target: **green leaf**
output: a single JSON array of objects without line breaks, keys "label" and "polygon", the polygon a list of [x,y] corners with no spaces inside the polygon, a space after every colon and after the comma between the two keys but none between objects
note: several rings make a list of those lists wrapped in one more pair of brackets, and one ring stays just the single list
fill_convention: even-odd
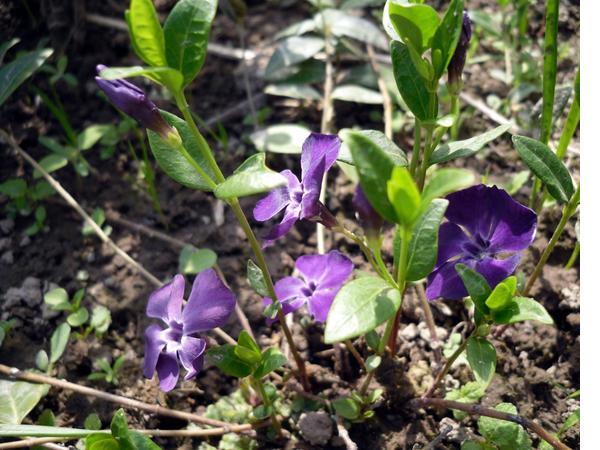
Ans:
[{"label": "green leaf", "polygon": [[452,168],[445,168],[436,171],[427,182],[422,193],[422,204],[425,205],[429,204],[434,198],[443,197],[458,190],[471,186],[475,182],[475,177],[472,171],[466,169]]},{"label": "green leaf", "polygon": [[196,274],[215,265],[217,261],[217,255],[212,249],[198,249],[189,245],[183,248],[179,256],[179,272],[186,274]]},{"label": "green leaf", "polygon": [[207,50],[210,30],[218,4],[218,0],[179,0],[171,11],[164,25],[164,33],[166,52],[166,58],[169,65],[183,74],[183,85],[187,86],[199,73],[205,61]]},{"label": "green leaf", "polygon": [[221,346],[209,348],[206,353],[208,361],[216,366],[226,374],[234,377],[241,378],[248,376],[252,373],[252,367],[238,357],[235,353],[235,346],[227,344]]},{"label": "green leaf", "polygon": [[534,320],[545,324],[552,325],[554,322],[552,318],[545,308],[538,302],[532,298],[520,297],[514,297],[503,309],[493,312],[492,316],[495,322],[499,324],[510,324],[527,320]]},{"label": "green leaf", "polygon": [[[106,219],[104,211],[102,208],[95,208],[91,216],[92,220],[100,227],[103,225]],[[85,236],[93,235],[95,232],[91,225],[86,221],[85,221],[82,228],[82,234]]]},{"label": "green leaf", "polygon": [[42,371],[46,371],[48,367],[49,363],[49,359],[46,351],[44,350],[39,350],[36,356],[35,360],[35,364],[38,369]]},{"label": "green leaf", "polygon": [[450,400],[458,401],[462,403],[473,403],[479,400],[485,393],[485,386],[475,380],[474,382],[469,382],[457,389],[450,391],[446,394],[445,399]]},{"label": "green leaf", "polygon": [[[25,425],[13,423],[0,423],[0,437],[21,437],[25,436],[34,437],[73,437],[71,438],[85,437],[93,433],[99,433],[95,430],[91,429],[80,429],[74,428],[39,425]],[[29,386],[38,386],[45,387],[45,385],[36,385],[22,382],[18,382],[14,384],[20,383]],[[3,380],[0,383],[12,383]],[[107,432],[102,434],[110,436]]]},{"label": "green leaf", "polygon": [[482,314],[489,314],[489,308],[485,303],[491,292],[489,285],[484,277],[469,267],[463,264],[456,264],[456,270],[461,278],[469,294],[475,305],[475,308]]},{"label": "green leaf", "polygon": [[[484,416],[482,416],[477,420],[479,431],[485,438],[493,443],[501,450],[527,450],[531,449],[531,441],[522,426],[513,422],[496,419]],[[510,414],[518,414],[516,407],[509,403],[500,403],[493,409]]]},{"label": "green leaf", "polygon": [[183,87],[183,75],[178,71],[169,67],[151,67],[133,66],[131,67],[117,67],[105,68],[100,72],[100,76],[104,79],[110,80],[133,77],[142,76],[151,80],[156,83],[164,85],[173,92],[177,92]]},{"label": "green leaf", "polygon": [[458,158],[472,156],[481,150],[485,145],[499,137],[512,127],[508,125],[502,125],[480,135],[461,141],[456,141],[444,144],[435,149],[431,156],[430,165],[448,162]]},{"label": "green leaf", "polygon": [[540,126],[540,141],[544,143],[548,142],[551,135],[557,74],[558,48],[558,38],[559,0],[548,0],[546,3],[546,13],[544,45],[543,84],[543,99],[542,116]]},{"label": "green leaf", "polygon": [[423,213],[418,219],[412,230],[412,237],[409,244],[407,268],[406,280],[411,281],[416,281],[426,277],[434,269],[438,254],[438,231],[448,204],[448,200],[442,199],[434,199]]},{"label": "green leaf", "polygon": [[357,420],[360,416],[360,404],[352,398],[347,397],[343,397],[333,401],[333,405],[337,415],[349,420]]},{"label": "green leaf", "polygon": [[92,311],[92,317],[91,315],[90,325],[96,332],[101,334],[107,331],[111,323],[111,315],[110,310],[106,307],[102,305],[95,305]]},{"label": "green leaf", "polygon": [[254,290],[257,294],[264,297],[268,297],[269,294],[262,270],[251,260],[248,260],[247,269],[247,276],[249,283]]},{"label": "green leaf", "polygon": [[286,357],[276,348],[270,347],[262,353],[261,362],[254,372],[253,377],[257,379],[260,379],[268,374],[273,371],[281,367],[287,363]]},{"label": "green leaf", "polygon": [[336,100],[366,104],[383,104],[383,97],[380,92],[357,85],[349,84],[336,86],[331,95],[332,99]]},{"label": "green leaf", "polygon": [[375,24],[365,19],[337,9],[326,9],[321,13],[314,15],[315,26],[322,32],[324,23],[332,35],[341,38],[347,37],[373,46],[383,50],[387,49],[388,41],[386,37]]},{"label": "green leaf", "polygon": [[489,385],[492,379],[496,369],[496,351],[493,345],[488,341],[481,337],[470,337],[467,341],[466,353],[469,364],[474,373],[476,380],[485,386]]},{"label": "green leaf", "polygon": [[300,154],[303,143],[310,134],[310,130],[304,126],[293,124],[285,124],[272,126],[256,131],[250,135],[250,139],[258,151],[267,151],[275,153],[292,154]]},{"label": "green leaf", "polygon": [[[206,191],[210,191],[211,189],[204,179],[184,157],[178,150],[172,147],[160,138],[160,136],[151,130],[147,130],[150,145],[153,153],[159,165],[165,172],[170,177],[179,183],[189,188]],[[161,111],[162,116],[168,123],[176,128],[182,140],[183,145],[196,163],[203,169],[206,174],[214,180],[215,176],[208,163],[203,156],[199,145],[192,132],[185,121],[174,115],[164,111]]]},{"label": "green leaf", "polygon": [[418,217],[421,204],[421,197],[418,189],[413,179],[408,170],[404,167],[395,167],[387,184],[387,195],[389,200],[392,204],[396,213],[396,222],[405,227],[411,227]]},{"label": "green leaf", "polygon": [[343,286],[334,299],[326,323],[324,341],[329,344],[342,341],[362,335],[374,329],[394,315],[400,306],[401,297],[399,291],[377,276],[366,276],[354,280]]},{"label": "green leaf", "polygon": [[377,369],[381,363],[382,359],[381,356],[377,355],[371,355],[366,359],[365,364],[366,370],[367,372],[371,372]]},{"label": "green leaf", "polygon": [[95,433],[88,436],[85,441],[85,446],[86,450],[121,450],[121,447],[118,441],[109,434],[101,433]]},{"label": "green leaf", "polygon": [[100,124],[94,124],[84,129],[77,137],[77,145],[78,149],[84,151],[89,149],[95,145],[108,131],[112,129],[112,125]]},{"label": "green leaf", "polygon": [[437,100],[437,95],[431,95],[427,87],[427,82],[418,71],[410,55],[408,47],[404,44],[398,41],[392,41],[391,46],[391,55],[393,67],[393,72],[397,87],[403,100],[415,117],[422,121],[427,121],[434,120],[437,116],[438,109]]},{"label": "green leaf", "polygon": [[157,16],[152,0],[130,0],[130,9],[125,12],[125,15],[128,26],[133,48],[141,59],[148,64],[155,67],[168,66],[165,54],[165,41],[162,29]]},{"label": "green leaf", "polygon": [[346,128],[339,131],[339,136],[342,141],[342,143],[337,160],[345,163],[354,165],[350,149],[346,141],[350,133],[361,135],[372,141],[390,157],[395,165],[402,166],[408,166],[408,161],[405,152],[401,149],[392,141],[385,136],[385,134],[378,130],[357,130]]},{"label": "green leaf", "polygon": [[[20,424],[22,421],[47,393],[49,389],[49,385],[35,384],[19,381],[17,382],[5,380],[0,380],[0,424]],[[0,436],[8,436],[9,430],[14,430],[14,425],[0,425]],[[32,434],[26,434],[28,437]]]},{"label": "green leaf", "polygon": [[261,353],[260,349],[252,337],[244,330],[242,330],[238,338],[237,344],[234,349],[236,356],[237,356],[244,361],[252,365],[256,364],[261,361]]},{"label": "green leaf", "polygon": [[85,307],[81,307],[75,312],[70,314],[66,319],[68,324],[73,327],[77,327],[82,325],[89,319],[89,312]]},{"label": "green leaf", "polygon": [[287,184],[287,179],[282,175],[268,168],[265,163],[265,153],[258,153],[251,156],[234,171],[234,173],[216,187],[214,193],[217,198],[225,199],[235,197],[243,197],[269,191],[273,189]]},{"label": "green leaf", "polygon": [[500,310],[511,301],[516,290],[517,284],[517,277],[512,276],[497,285],[492,292],[486,301],[486,305],[492,310]]},{"label": "green leaf", "polygon": [[280,96],[305,100],[322,100],[322,96],[318,91],[308,84],[284,83],[268,84],[264,90],[265,94],[276,96]]},{"label": "green leaf", "polygon": [[324,40],[319,37],[310,37],[292,36],[282,41],[277,47],[270,59],[265,71],[265,76],[268,80],[276,77],[281,70],[309,59],[311,58],[323,49],[325,44]]},{"label": "green leaf", "polygon": [[95,413],[90,413],[86,418],[84,422],[84,426],[86,429],[93,430],[99,430],[102,428],[102,424],[99,416]]},{"label": "green leaf", "polygon": [[452,0],[442,20],[436,30],[431,40],[432,60],[436,78],[439,79],[445,71],[454,53],[462,30],[463,14],[464,5],[462,0]]},{"label": "green leaf", "polygon": [[121,450],[163,450],[149,438],[150,437],[135,431],[129,431],[126,438],[128,447],[123,446],[123,440],[121,440]]},{"label": "green leaf", "polygon": [[413,46],[420,55],[431,46],[431,41],[441,20],[436,11],[431,6],[422,4],[398,3],[393,1],[389,3],[389,17],[394,28],[405,44]]},{"label": "green leaf", "polygon": [[564,423],[560,428],[558,432],[559,436],[563,434],[569,429],[575,425],[580,422],[580,410],[579,408],[572,413],[571,413]]},{"label": "green leaf", "polygon": [[71,328],[68,323],[61,323],[56,329],[53,333],[51,337],[50,350],[50,362],[55,363],[61,357],[64,352],[70,336]]},{"label": "green leaf", "polygon": [[345,141],[349,148],[356,168],[359,174],[360,183],[368,200],[376,211],[387,220],[391,222],[396,222],[397,218],[394,208],[388,199],[387,194],[387,182],[391,177],[395,164],[391,157],[387,154],[375,140],[356,131],[351,131],[345,136]]},{"label": "green leaf", "polygon": [[272,408],[264,405],[261,405],[253,409],[253,413],[254,417],[258,420],[263,420],[271,416],[272,412]]},{"label": "green leaf", "polygon": [[53,53],[53,49],[40,49],[17,56],[14,60],[7,64],[0,67],[0,106],[4,103],[9,96],[47,60]]},{"label": "green leaf", "polygon": [[69,304],[69,298],[68,294],[65,289],[61,288],[56,288],[47,292],[44,296],[44,302],[51,307],[55,307],[56,306],[65,304]]},{"label": "green leaf", "polygon": [[126,437],[129,430],[124,410],[121,408],[117,410],[113,416],[110,427],[112,436],[118,438],[122,438]]},{"label": "green leaf", "polygon": [[27,184],[25,180],[21,179],[10,179],[0,184],[0,193],[1,193],[13,199],[23,196],[27,191]]},{"label": "green leaf", "polygon": [[[64,167],[68,164],[67,158],[57,154],[51,154],[44,157],[38,162],[40,165],[46,172],[51,173]],[[34,179],[42,178],[42,172],[34,169]]]},{"label": "green leaf", "polygon": [[516,149],[523,160],[531,170],[546,186],[548,191],[559,203],[567,203],[574,193],[574,188],[572,180],[568,170],[558,158],[555,153],[542,143],[536,140],[522,136],[515,135],[512,139]]}]

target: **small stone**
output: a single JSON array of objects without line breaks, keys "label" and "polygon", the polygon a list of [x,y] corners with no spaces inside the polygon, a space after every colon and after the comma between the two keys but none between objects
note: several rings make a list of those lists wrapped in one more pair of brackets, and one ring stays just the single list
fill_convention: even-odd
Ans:
[{"label": "small stone", "polygon": [[0,263],[7,265],[9,265],[13,264],[14,260],[14,256],[12,251],[5,251],[0,258]]},{"label": "small stone", "polygon": [[36,306],[42,302],[42,284],[40,279],[33,277],[27,277],[24,281],[22,287],[23,295],[23,299],[26,304],[30,307]]},{"label": "small stone", "polygon": [[1,239],[0,240],[0,251],[8,250],[10,248],[11,240],[10,238],[3,238]]},{"label": "small stone", "polygon": [[25,235],[21,240],[19,244],[21,246],[19,247],[24,247],[30,244],[31,243],[31,239],[29,236]]},{"label": "small stone", "polygon": [[311,412],[302,414],[299,420],[298,425],[300,432],[304,439],[312,445],[325,445],[331,438],[333,431],[333,425],[331,419],[327,413],[321,411],[317,412]]},{"label": "small stone", "polygon": [[3,234],[8,235],[14,228],[15,223],[13,219],[7,218],[3,220],[0,220],[0,230]]},{"label": "small stone", "polygon": [[412,323],[402,329],[400,333],[402,337],[409,341],[411,341],[415,339],[419,333],[419,331],[416,325]]}]

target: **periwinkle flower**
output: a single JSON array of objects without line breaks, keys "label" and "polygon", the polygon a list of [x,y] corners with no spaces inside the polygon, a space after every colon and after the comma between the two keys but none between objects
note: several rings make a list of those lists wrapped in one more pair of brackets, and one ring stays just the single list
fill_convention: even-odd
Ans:
[{"label": "periwinkle flower", "polygon": [[428,276],[427,298],[431,300],[441,297],[448,299],[459,299],[468,295],[465,287],[455,268],[458,263],[464,264],[481,274],[492,288],[514,272],[521,258],[522,252],[532,243],[536,231],[537,217],[534,211],[513,200],[507,192],[496,187],[488,187],[484,185],[477,185],[448,195],[449,204],[445,216],[448,221],[442,224],[439,231],[439,245],[437,262],[433,272]]},{"label": "periwinkle flower", "polygon": [[377,239],[384,222],[382,217],[376,212],[366,197],[360,184],[358,184],[353,197],[353,205],[356,211],[357,218],[365,233],[367,239]]},{"label": "periwinkle flower", "polygon": [[[352,272],[353,264],[349,258],[336,250],[320,255],[306,255],[299,257],[296,261],[296,268],[303,278],[288,276],[278,281],[275,285],[275,291],[285,314],[293,312],[306,304],[309,312],[317,322],[325,323],[330,308],[335,296]],[[272,299],[266,297],[263,303],[267,306],[272,303]]]},{"label": "periwinkle flower", "polygon": [[[106,80],[97,75],[95,79],[97,83],[114,105],[125,113],[138,121],[140,125],[157,133],[162,139],[167,140],[174,136],[179,136],[176,130],[167,123],[161,115],[157,106],[150,100],[142,89],[124,79]],[[98,74],[107,67],[99,64],[96,68]]]},{"label": "periwinkle flower", "polygon": [[146,329],[145,340],[144,376],[149,379],[157,372],[161,390],[166,392],[172,390],[178,382],[180,362],[186,371],[185,380],[191,379],[202,369],[206,344],[205,340],[194,335],[224,325],[235,306],[235,297],[219,278],[213,269],[207,269],[196,276],[189,298],[185,306],[183,306],[185,286],[185,278],[181,275],[176,275],[172,281],[152,293],[148,302],[146,313],[149,317],[161,319],[167,327],[163,328],[155,323]]},{"label": "periwinkle flower", "polygon": [[340,149],[341,142],[336,135],[311,133],[303,144],[301,159],[301,181],[289,170],[285,170],[280,173],[288,179],[288,185],[273,190],[265,197],[256,203],[253,213],[256,221],[266,221],[285,209],[281,222],[270,230],[264,237],[266,246],[286,234],[299,219],[315,219],[321,216],[323,205],[318,201],[323,177],[336,160]]},{"label": "periwinkle flower", "polygon": [[462,87],[462,73],[465,65],[467,53],[472,35],[471,21],[467,11],[464,10],[461,34],[454,53],[448,65],[448,88],[452,94],[457,95]]}]

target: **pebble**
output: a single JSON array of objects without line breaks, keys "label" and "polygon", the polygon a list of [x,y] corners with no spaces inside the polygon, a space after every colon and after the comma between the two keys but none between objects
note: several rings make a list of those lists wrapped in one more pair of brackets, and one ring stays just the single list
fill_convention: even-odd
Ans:
[{"label": "pebble", "polygon": [[19,304],[22,300],[28,307],[33,307],[42,302],[42,285],[40,279],[33,277],[27,277],[23,282],[21,288],[12,287],[8,289],[4,295],[3,309],[8,309]]},{"label": "pebble", "polygon": [[31,239],[29,236],[25,235],[21,240],[19,244],[21,246],[19,247],[24,247],[30,244],[31,243]]},{"label": "pebble", "polygon": [[415,339],[419,333],[419,331],[417,327],[413,322],[402,329],[400,333],[402,337],[409,341],[411,341]]},{"label": "pebble", "polygon": [[14,229],[15,223],[13,219],[7,218],[6,219],[0,220],[0,230],[3,234],[7,235]]},{"label": "pebble", "polygon": [[328,414],[322,411],[317,412],[303,413],[300,417],[298,424],[300,432],[304,439],[312,445],[324,445],[329,441],[332,436],[333,430],[333,426],[332,421]]},{"label": "pebble", "polygon": [[12,251],[5,251],[0,258],[0,263],[7,265],[9,265],[13,264],[14,260],[14,256]]},{"label": "pebble", "polygon": [[0,251],[2,251],[6,250],[10,248],[11,240],[10,238],[4,238],[0,239]]}]

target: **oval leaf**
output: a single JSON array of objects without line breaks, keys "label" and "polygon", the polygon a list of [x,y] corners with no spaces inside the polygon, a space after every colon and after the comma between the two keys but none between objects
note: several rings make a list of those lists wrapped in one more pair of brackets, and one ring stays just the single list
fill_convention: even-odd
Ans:
[{"label": "oval leaf", "polygon": [[287,179],[282,175],[268,168],[265,163],[265,153],[258,153],[250,157],[235,170],[233,174],[217,186],[214,192],[215,196],[222,199],[236,197],[241,197],[269,191],[277,187],[282,186],[287,184]]},{"label": "oval leaf", "polygon": [[[20,381],[16,382],[5,380],[0,380],[0,424],[19,424],[48,392],[50,386],[42,384],[34,384]],[[0,432],[4,431],[5,433],[12,429],[9,425],[0,425]]]},{"label": "oval leaf", "polygon": [[134,66],[130,67],[112,67],[103,69],[100,73],[101,78],[109,80],[141,76],[149,79],[154,82],[164,85],[172,91],[176,92],[180,90],[183,84],[183,76],[179,71],[169,67],[151,67]]},{"label": "oval leaf", "polygon": [[456,141],[442,145],[433,152],[430,161],[430,165],[447,162],[458,158],[471,156],[480,151],[488,143],[494,140],[511,128],[511,125],[506,124],[475,137],[461,141]]},{"label": "oval leaf", "polygon": [[140,58],[148,64],[155,67],[167,66],[165,54],[165,45],[163,32],[156,13],[152,0],[131,0],[130,4],[130,8],[125,14],[133,47]]},{"label": "oval leaf", "polygon": [[[151,149],[160,167],[173,179],[179,183],[189,188],[207,191],[212,191],[204,179],[184,157],[180,154],[178,150],[172,147],[160,138],[160,136],[151,130],[147,130],[147,132]],[[162,116],[166,121],[177,129],[184,145],[188,152],[200,167],[214,180],[215,177],[208,163],[204,158],[197,142],[192,132],[185,121],[174,115],[165,111],[161,111]]]},{"label": "oval leaf", "polygon": [[331,343],[338,342],[362,335],[374,329],[379,325],[394,315],[400,306],[400,294],[398,290],[391,286],[383,279],[373,276],[365,276],[352,281],[344,286],[335,297],[328,316],[325,331],[325,343]]},{"label": "oval leaf", "polygon": [[267,151],[275,153],[294,154],[300,154],[303,143],[310,134],[310,130],[304,126],[293,124],[284,124],[271,126],[253,133],[249,136],[252,142],[259,151]]},{"label": "oval leaf", "polygon": [[281,367],[287,363],[287,359],[277,348],[271,347],[263,352],[262,356],[262,360],[260,364],[255,371],[253,375],[255,378],[259,379],[265,376],[271,372]]},{"label": "oval leaf", "polygon": [[408,170],[404,167],[395,167],[387,184],[387,195],[389,200],[392,204],[396,213],[396,222],[406,227],[411,227],[418,215],[421,203],[421,199],[419,191],[413,179]]},{"label": "oval leaf", "polygon": [[51,49],[39,49],[19,56],[9,63],[0,68],[0,106],[4,103],[9,96],[47,60],[54,51]]},{"label": "oval leaf", "polygon": [[61,323],[53,333],[51,337],[50,354],[50,362],[55,363],[60,357],[63,354],[69,339],[71,328],[67,323]]},{"label": "oval leaf", "polygon": [[568,170],[555,154],[544,144],[536,140],[522,136],[515,135],[512,139],[516,149],[523,160],[531,170],[546,186],[548,191],[558,202],[565,203],[570,199],[574,192],[574,188],[572,180]]},{"label": "oval leaf", "polygon": [[474,373],[476,380],[487,386],[491,381],[496,369],[496,351],[493,345],[485,339],[480,337],[470,337],[467,342],[467,346],[466,350],[467,354],[467,359]]},{"label": "oval leaf", "polygon": [[493,317],[494,321],[499,324],[510,324],[527,320],[534,320],[545,324],[552,325],[554,322],[552,318],[545,308],[538,302],[532,298],[520,297],[514,297],[508,304],[506,307],[499,311],[493,311]]},{"label": "oval leaf", "polygon": [[[432,56],[436,78],[440,78],[445,71],[454,53],[462,30],[463,12],[464,4],[463,0],[452,0],[442,20],[437,28],[431,42]],[[436,53],[440,55],[438,58],[434,56]]]},{"label": "oval leaf", "polygon": [[444,168],[435,172],[427,182],[422,194],[422,205],[428,205],[434,198],[438,198],[444,197],[448,194],[470,186],[475,182],[475,176],[471,171],[466,169],[452,168]]},{"label": "oval leaf", "polygon": [[405,152],[401,149],[392,141],[386,137],[384,133],[378,130],[373,130],[369,129],[365,130],[356,130],[345,128],[338,133],[342,143],[337,160],[349,164],[354,165],[354,163],[349,146],[344,142],[349,134],[350,133],[355,133],[366,137],[375,143],[391,158],[395,165],[402,166],[408,166],[408,161]]},{"label": "oval leaf", "polygon": [[179,256],[179,272],[186,274],[196,274],[215,265],[217,261],[217,254],[213,251],[209,249],[198,249],[192,246],[185,246],[182,250]]},{"label": "oval leaf", "polygon": [[235,346],[227,344],[221,346],[209,348],[206,354],[208,361],[212,363],[226,374],[234,377],[241,378],[245,377],[251,374],[252,370],[251,366],[237,356],[235,352]]}]

